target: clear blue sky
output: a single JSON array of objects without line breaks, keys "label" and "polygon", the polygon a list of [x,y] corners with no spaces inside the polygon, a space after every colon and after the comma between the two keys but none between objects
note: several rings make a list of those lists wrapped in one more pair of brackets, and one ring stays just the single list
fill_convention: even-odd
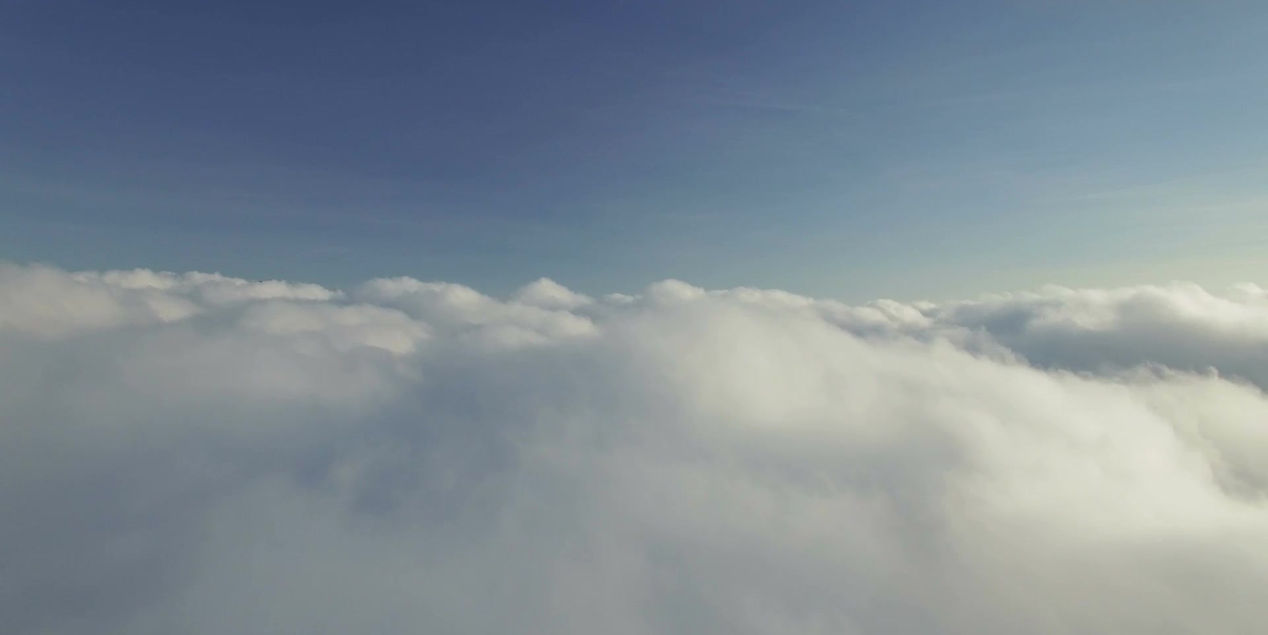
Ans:
[{"label": "clear blue sky", "polygon": [[1210,284],[1265,279],[1268,247],[1268,2],[1139,1],[884,2],[606,1],[561,2],[246,2],[0,1],[0,260],[48,262],[72,268],[202,269],[255,278],[295,278],[340,285],[380,274],[460,281],[496,293],[543,275],[588,292],[627,291],[668,276],[707,286],[757,285],[849,299],[943,297],[1044,284],[1114,284],[1187,278]]}]

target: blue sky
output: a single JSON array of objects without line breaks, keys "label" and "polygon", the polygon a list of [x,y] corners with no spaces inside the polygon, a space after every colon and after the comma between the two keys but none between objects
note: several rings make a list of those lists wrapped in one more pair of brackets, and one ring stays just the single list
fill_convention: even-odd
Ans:
[{"label": "blue sky", "polygon": [[200,269],[253,278],[291,278],[341,285],[381,274],[444,279],[500,293],[543,274],[586,292],[629,291],[671,276],[709,287],[753,285],[849,299],[949,297],[1052,283],[1093,285],[1189,279],[1212,285],[1262,279],[1268,249],[1268,4],[1247,2],[589,2],[2,2],[0,17],[0,259],[83,268]]}]

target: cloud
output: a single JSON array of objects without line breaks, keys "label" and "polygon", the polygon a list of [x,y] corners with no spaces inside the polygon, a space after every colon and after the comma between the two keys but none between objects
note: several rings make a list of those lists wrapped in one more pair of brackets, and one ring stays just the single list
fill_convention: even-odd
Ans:
[{"label": "cloud", "polygon": [[571,310],[592,303],[592,299],[584,295],[572,291],[554,281],[547,278],[539,278],[539,279],[521,288],[514,296],[516,301],[520,303],[547,309],[554,309]]},{"label": "cloud", "polygon": [[143,271],[69,273],[50,267],[7,265],[0,269],[0,609],[12,633],[492,633],[1075,633],[1258,632],[1265,614],[1258,596],[1268,576],[1268,359],[1268,303],[1261,288],[1245,285],[1220,296],[1190,285],[1097,290],[1056,289],[943,304],[880,301],[859,306],[758,289],[704,290],[676,280],[657,283],[638,295],[583,296],[543,278],[504,300],[458,285],[403,278],[372,280],[345,293],[313,285]]}]

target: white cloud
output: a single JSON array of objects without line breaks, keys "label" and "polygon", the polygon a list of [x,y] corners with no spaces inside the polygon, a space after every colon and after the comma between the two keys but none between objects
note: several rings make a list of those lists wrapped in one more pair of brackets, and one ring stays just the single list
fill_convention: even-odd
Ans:
[{"label": "white cloud", "polygon": [[708,291],[677,281],[658,282],[639,296],[588,298],[543,278],[503,301],[459,285],[402,278],[370,281],[347,294],[311,285],[144,271],[84,273],[11,265],[0,267],[0,609],[12,633],[417,633],[1064,633],[1257,632],[1266,616],[1258,596],[1268,578],[1268,352],[1268,300],[1249,284],[1220,296],[1186,285],[1105,290],[1051,289],[942,305],[881,301],[858,307],[763,289]]},{"label": "white cloud", "polygon": [[526,285],[516,292],[515,300],[520,303],[547,309],[553,309],[572,310],[591,303],[593,300],[587,296],[572,291],[554,281],[547,278],[539,278],[538,280]]}]

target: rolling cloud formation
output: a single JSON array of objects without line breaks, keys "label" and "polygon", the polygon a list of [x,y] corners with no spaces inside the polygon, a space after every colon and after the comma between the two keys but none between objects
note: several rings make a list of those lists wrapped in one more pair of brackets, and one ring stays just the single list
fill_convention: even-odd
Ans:
[{"label": "rolling cloud formation", "polygon": [[0,612],[12,634],[447,633],[831,633],[1254,633],[1263,628],[1268,563],[1268,291],[1248,284],[1218,295],[1190,285],[1088,290],[1057,288],[943,304],[882,301],[856,306],[766,290],[706,291],[675,280],[655,283],[636,296],[586,297],[544,278],[501,300],[457,284],[381,278],[341,292],[309,284],[146,271],[68,272],[44,266],[0,265]]}]

